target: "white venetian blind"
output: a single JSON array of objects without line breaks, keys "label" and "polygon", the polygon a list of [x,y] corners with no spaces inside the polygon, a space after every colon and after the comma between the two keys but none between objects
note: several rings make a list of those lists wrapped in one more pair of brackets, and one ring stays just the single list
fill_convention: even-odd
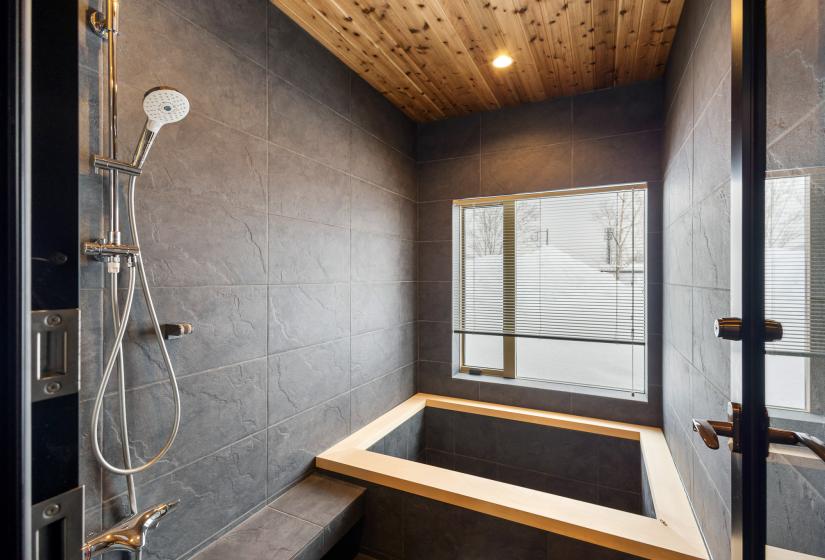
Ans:
[{"label": "white venetian blind", "polygon": [[825,300],[825,262],[823,255],[812,249],[811,236],[822,232],[822,225],[812,227],[811,217],[811,176],[766,178],[765,275],[766,318],[780,321],[783,326],[783,340],[765,344],[768,354],[799,356],[825,353],[825,332],[813,328],[812,317]]},{"label": "white venetian blind", "polygon": [[538,195],[488,200],[459,201],[460,243],[455,320],[456,332],[553,339],[643,344],[645,336],[645,189],[643,185],[560,191]]}]

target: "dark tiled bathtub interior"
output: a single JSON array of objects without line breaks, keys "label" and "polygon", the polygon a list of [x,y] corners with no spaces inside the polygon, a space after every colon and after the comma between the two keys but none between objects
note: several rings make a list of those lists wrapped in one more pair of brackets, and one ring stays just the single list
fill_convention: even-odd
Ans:
[{"label": "dark tiled bathtub interior", "polygon": [[656,517],[644,473],[641,449],[638,441],[436,408],[426,407],[372,446],[371,451],[457,471],[637,514]]}]

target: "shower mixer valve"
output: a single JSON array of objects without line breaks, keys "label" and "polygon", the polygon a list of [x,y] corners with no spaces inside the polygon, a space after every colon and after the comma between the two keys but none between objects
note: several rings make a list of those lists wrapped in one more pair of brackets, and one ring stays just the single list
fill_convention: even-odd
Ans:
[{"label": "shower mixer valve", "polygon": [[134,266],[136,259],[140,253],[138,246],[129,244],[115,243],[109,243],[104,240],[84,242],[82,248],[83,254],[107,264],[108,273],[116,273],[120,271],[121,257],[126,258],[126,265],[130,267]]}]

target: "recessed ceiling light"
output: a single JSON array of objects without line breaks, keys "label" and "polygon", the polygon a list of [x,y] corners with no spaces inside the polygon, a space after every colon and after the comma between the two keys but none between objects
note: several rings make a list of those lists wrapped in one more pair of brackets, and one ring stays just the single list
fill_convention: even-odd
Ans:
[{"label": "recessed ceiling light", "polygon": [[513,63],[513,59],[509,56],[504,54],[498,56],[492,61],[492,65],[497,68],[504,68],[508,67]]}]

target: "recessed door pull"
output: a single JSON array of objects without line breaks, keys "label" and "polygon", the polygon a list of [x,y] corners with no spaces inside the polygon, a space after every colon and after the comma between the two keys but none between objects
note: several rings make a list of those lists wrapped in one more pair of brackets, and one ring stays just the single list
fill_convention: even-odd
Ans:
[{"label": "recessed door pull", "polygon": [[[735,317],[724,317],[714,320],[714,333],[717,338],[734,341],[742,340],[742,319]],[[765,342],[774,342],[782,339],[783,335],[783,325],[778,321],[766,319],[764,323],[764,334]]]}]

